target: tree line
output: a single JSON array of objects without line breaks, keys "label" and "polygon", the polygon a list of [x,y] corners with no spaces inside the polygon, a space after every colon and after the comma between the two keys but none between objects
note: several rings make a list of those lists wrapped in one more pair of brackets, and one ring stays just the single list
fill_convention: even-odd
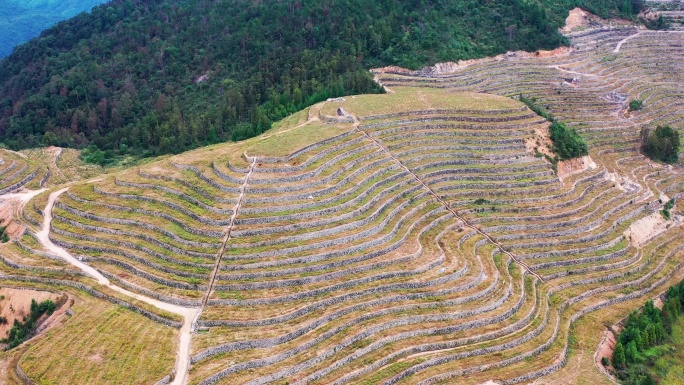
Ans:
[{"label": "tree line", "polygon": [[[612,359],[612,364],[616,371],[617,378],[625,385],[654,385],[658,383],[658,379],[647,368],[653,365],[659,354],[654,348],[667,342],[672,336],[673,326],[682,312],[682,305],[684,305],[684,280],[678,284],[671,286],[665,296],[663,307],[659,309],[655,307],[653,301],[647,301],[641,312],[635,311],[630,314],[624,323],[624,326],[617,339]],[[604,366],[608,363],[604,358]]]},{"label": "tree line", "polygon": [[624,0],[526,0],[494,1],[465,0],[453,1],[421,0],[401,1],[379,0],[274,0],[252,1],[224,0],[115,0],[48,29],[41,36],[20,47],[0,63],[0,142],[13,149],[51,145],[89,149],[86,155],[101,163],[120,155],[147,156],[178,152],[212,143],[249,138],[269,129],[272,123],[300,109],[327,98],[350,94],[382,92],[366,69],[389,64],[413,68],[444,61],[476,58],[516,50],[552,49],[569,42],[558,32],[570,8],[581,6],[602,16],[619,16],[624,10]]}]

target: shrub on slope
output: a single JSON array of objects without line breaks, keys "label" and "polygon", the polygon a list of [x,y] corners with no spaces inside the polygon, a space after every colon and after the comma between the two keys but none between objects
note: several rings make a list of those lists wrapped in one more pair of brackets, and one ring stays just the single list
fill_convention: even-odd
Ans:
[{"label": "shrub on slope", "polygon": [[51,315],[57,307],[54,302],[48,299],[38,304],[34,299],[31,303],[30,312],[29,316],[24,318],[23,323],[15,319],[13,327],[8,331],[8,336],[0,341],[0,343],[8,344],[6,350],[11,349],[23,343],[26,339],[30,338],[36,327],[36,323],[44,314]]},{"label": "shrub on slope", "polygon": [[[536,104],[536,98],[528,98],[521,94],[517,97],[535,113],[548,120],[551,124],[549,127],[549,134],[553,145],[551,149],[557,156],[556,158],[562,160],[566,160],[583,156],[588,155],[588,147],[583,138],[579,135],[575,129],[567,127],[564,123],[557,121],[552,114],[547,111],[542,107]],[[550,162],[555,165],[555,160],[549,158]]]},{"label": "shrub on slope", "polygon": [[553,122],[549,128],[550,133],[550,137],[553,143],[553,151],[558,154],[561,160],[565,160],[588,155],[588,148],[586,143],[582,137],[573,129],[569,128],[564,124],[559,122]]},{"label": "shrub on slope", "polygon": [[680,136],[679,132],[673,129],[669,125],[659,126],[652,132],[648,129],[642,130],[642,150],[650,159],[672,164],[676,163],[678,160],[680,141]]}]

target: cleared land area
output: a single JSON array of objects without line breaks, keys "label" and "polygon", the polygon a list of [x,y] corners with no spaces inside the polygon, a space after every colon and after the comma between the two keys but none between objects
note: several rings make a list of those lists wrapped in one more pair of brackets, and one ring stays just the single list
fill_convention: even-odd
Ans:
[{"label": "cleared land area", "polygon": [[9,288],[0,288],[0,316],[4,317],[4,321],[0,326],[0,338],[5,338],[8,332],[16,319],[19,322],[23,322],[23,319],[29,316],[31,303],[34,300],[39,303],[49,299],[56,303],[59,295],[54,293],[42,291],[28,290],[24,290]]},{"label": "cleared land area", "polygon": [[[580,25],[566,33],[574,48],[555,53],[515,54],[419,71],[388,68],[375,70],[378,80],[393,92],[331,100],[294,115],[263,136],[238,143],[216,145],[29,196],[21,191],[46,170],[30,157],[3,151],[0,176],[15,219],[27,230],[0,247],[0,284],[41,286],[78,294],[84,302],[70,319],[33,344],[7,356],[10,370],[20,366],[33,380],[57,378],[86,383],[154,383],[175,370],[175,382],[195,384],[480,384],[493,379],[498,383],[609,384],[593,363],[603,329],[682,276],[684,241],[678,202],[670,222],[644,220],[663,208],[664,198],[684,198],[684,173],[681,166],[662,166],[638,154],[640,128],[665,123],[680,131],[684,128],[684,34],[642,31],[631,25]],[[535,139],[550,123],[514,99],[520,94],[537,98],[537,103],[586,138],[591,154],[578,166],[567,165],[560,179],[546,158],[534,155]],[[89,369],[123,343],[108,376]],[[67,365],[79,356],[79,377],[52,376],[48,368]],[[48,348],[56,344],[73,344],[73,351],[61,356]],[[646,237],[631,235],[650,223],[659,227]],[[626,112],[632,98],[645,102],[642,111]],[[35,172],[31,181],[15,185]]]}]

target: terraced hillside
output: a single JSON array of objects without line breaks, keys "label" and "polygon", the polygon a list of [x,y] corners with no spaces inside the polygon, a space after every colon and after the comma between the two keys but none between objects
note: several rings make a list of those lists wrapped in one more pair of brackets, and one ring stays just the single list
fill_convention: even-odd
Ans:
[{"label": "terraced hillside", "polygon": [[[515,54],[474,62],[449,64],[414,72],[392,67],[374,71],[390,93],[333,99],[289,117],[263,136],[239,143],[216,145],[85,182],[67,183],[46,192],[21,193],[3,198],[17,203],[16,215],[28,229],[0,248],[2,285],[34,286],[67,292],[103,307],[117,305],[122,315],[119,321],[84,324],[81,317],[97,317],[91,313],[78,311],[44,339],[0,356],[7,368],[37,380],[69,384],[62,373],[51,373],[41,361],[62,362],[44,347],[49,342],[82,346],[73,353],[91,357],[104,342],[83,343],[95,329],[129,341],[125,328],[135,323],[140,340],[115,356],[135,357],[149,347],[148,362],[131,360],[125,370],[138,374],[147,365],[156,369],[139,382],[207,384],[427,384],[446,383],[479,384],[493,378],[502,383],[611,383],[595,364],[595,351],[605,324],[611,324],[682,276],[684,249],[681,210],[666,222],[658,211],[667,199],[684,197],[683,169],[653,163],[637,152],[641,127],[665,124],[683,130],[684,34],[645,31],[626,25],[586,27],[568,34],[574,48],[557,53]],[[534,150],[545,152],[547,122],[514,98],[520,93],[533,98],[559,120],[577,129],[590,145],[590,158],[558,164],[558,172]],[[636,113],[626,110],[631,99],[644,100],[644,108]],[[101,349],[102,365],[125,367],[105,359],[113,352]],[[73,333],[77,325],[88,333]]]},{"label": "terraced hillside", "polygon": [[0,193],[5,194],[12,193],[24,187],[36,189],[42,187],[45,181],[43,179],[47,172],[46,167],[41,165],[30,159],[24,154],[7,151],[3,151],[0,164]]},{"label": "terraced hillside", "polygon": [[52,186],[100,175],[103,171],[101,167],[85,164],[79,159],[79,151],[54,147],[25,150],[21,152],[16,152],[5,150],[0,150],[0,194],[7,194],[16,192],[22,189],[38,190],[45,187]]},{"label": "terraced hillside", "polygon": [[659,17],[661,16],[669,29],[678,30],[684,30],[684,3],[680,0],[648,0],[644,3],[648,6],[648,16],[655,17]]}]

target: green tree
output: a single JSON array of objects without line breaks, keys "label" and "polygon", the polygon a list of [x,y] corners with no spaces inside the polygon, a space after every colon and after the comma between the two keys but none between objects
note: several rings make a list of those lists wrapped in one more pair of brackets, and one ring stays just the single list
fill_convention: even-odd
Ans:
[{"label": "green tree", "polygon": [[641,331],[640,337],[641,341],[641,346],[639,346],[639,350],[643,351],[647,350],[651,345],[650,335],[648,330],[648,326],[652,326],[650,324],[646,327],[647,329]]},{"label": "green tree", "polygon": [[656,332],[656,324],[652,323],[648,325],[646,329],[646,333],[648,334],[648,345],[647,347],[649,348],[658,344],[658,340]]},{"label": "green tree", "polygon": [[49,131],[45,132],[42,139],[41,140],[41,145],[45,146],[49,146],[54,145],[58,143],[58,139],[57,135],[53,132]]},{"label": "green tree", "polygon": [[678,161],[680,141],[680,133],[673,129],[668,125],[663,126],[659,126],[652,132],[646,128],[642,135],[642,150],[651,159],[673,164]]},{"label": "green tree", "polygon": [[629,107],[629,109],[632,111],[637,111],[641,109],[643,105],[643,101],[642,101],[638,99],[634,99],[630,102]]},{"label": "green tree", "polygon": [[633,340],[628,343],[626,348],[625,351],[625,355],[626,361],[632,363],[637,361],[638,355],[638,350],[636,341]]},{"label": "green tree", "polygon": [[626,357],[623,345],[622,344],[619,339],[616,342],[615,348],[613,353],[612,362],[613,366],[620,369],[624,368],[626,364]]},{"label": "green tree", "polygon": [[624,0],[624,1],[621,8],[622,13],[624,17],[631,17],[633,13],[632,5],[632,1],[630,0]]}]

